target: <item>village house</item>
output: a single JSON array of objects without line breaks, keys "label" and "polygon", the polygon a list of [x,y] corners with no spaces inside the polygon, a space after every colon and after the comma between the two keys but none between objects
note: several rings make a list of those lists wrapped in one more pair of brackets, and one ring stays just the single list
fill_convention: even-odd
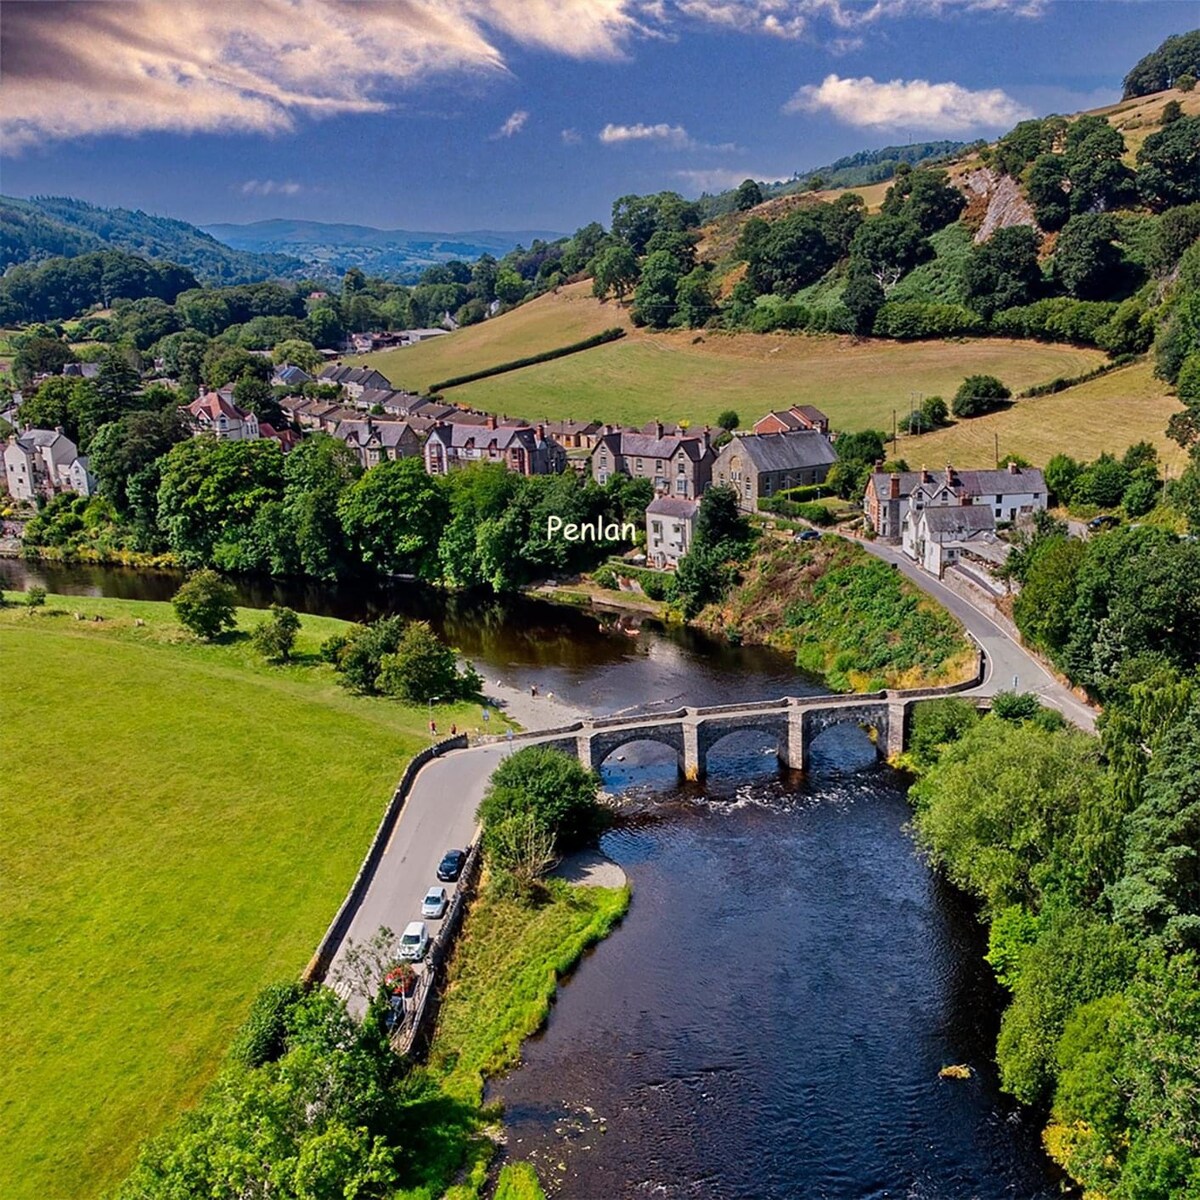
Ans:
[{"label": "village house", "polygon": [[719,452],[713,470],[714,485],[732,487],[737,493],[739,507],[748,512],[756,512],[760,499],[773,496],[786,489],[823,483],[837,458],[836,450],[825,435],[812,428],[778,433],[735,435]]},{"label": "village house", "polygon": [[364,420],[345,420],[338,425],[333,435],[353,450],[363,468],[368,469],[386,461],[419,456],[421,452],[421,438],[407,421],[377,420],[368,417]]},{"label": "village house", "polygon": [[772,411],[754,423],[752,432],[756,434],[781,433],[802,430],[814,430],[827,436],[829,435],[829,418],[819,409],[810,405],[794,405],[786,410]]},{"label": "village house", "polygon": [[297,389],[301,388],[304,384],[312,381],[312,376],[301,368],[291,364],[284,363],[276,366],[274,370],[270,381],[272,386],[284,386]]},{"label": "village house", "polygon": [[276,441],[284,454],[289,453],[300,444],[301,436],[289,428],[278,429],[266,422],[260,422],[259,426],[261,438]]},{"label": "village house", "polygon": [[99,376],[100,364],[93,362],[72,362],[64,365],[61,372],[63,377],[74,378],[94,379]]},{"label": "village house", "polygon": [[663,495],[656,497],[645,510],[647,565],[660,569],[674,569],[690,548],[700,501]]},{"label": "village house", "polygon": [[30,501],[64,492],[73,492],[87,497],[95,493],[97,483],[88,469],[88,458],[79,456],[76,444],[59,430],[31,429],[19,434],[10,435],[4,449],[5,480],[10,496],[17,501]]},{"label": "village house", "polygon": [[604,429],[601,423],[594,421],[587,422],[574,420],[565,420],[551,421],[547,420],[544,424],[549,436],[553,437],[568,450],[593,450]]},{"label": "village house", "polygon": [[965,499],[992,512],[995,522],[1011,522],[1048,507],[1048,492],[1043,473],[1040,469],[1010,464],[1005,468],[957,471],[949,465],[942,471],[872,472],[862,502],[867,520],[880,538],[894,544],[902,540],[905,518],[910,508],[918,510],[929,507],[961,505]]},{"label": "village house", "polygon": [[323,367],[317,382],[341,385],[350,399],[357,400],[366,389],[376,389],[391,390],[391,382],[377,370],[369,367],[353,367],[335,363]]},{"label": "village house", "polygon": [[523,475],[557,474],[566,467],[566,455],[561,445],[547,436],[544,426],[500,425],[494,416],[488,416],[482,426],[439,421],[431,430],[425,444],[424,455],[427,472],[432,475],[446,474],[449,470],[475,462],[497,462]]},{"label": "village house", "polygon": [[182,412],[188,417],[196,435],[210,434],[221,440],[251,440],[260,438],[259,422],[255,414],[241,408],[220,392],[209,392],[183,408]]},{"label": "village house", "polygon": [[994,553],[1002,546],[995,532],[996,520],[992,508],[974,504],[967,498],[966,503],[909,509],[904,520],[902,539],[903,552],[926,571],[940,578],[947,567],[963,557],[995,558],[1003,556]]},{"label": "village house", "polygon": [[708,428],[699,434],[667,434],[661,423],[656,423],[650,433],[627,429],[617,430],[607,427],[598,439],[592,455],[592,476],[597,483],[604,484],[616,473],[651,480],[657,493],[696,500],[709,486],[715,456]]}]

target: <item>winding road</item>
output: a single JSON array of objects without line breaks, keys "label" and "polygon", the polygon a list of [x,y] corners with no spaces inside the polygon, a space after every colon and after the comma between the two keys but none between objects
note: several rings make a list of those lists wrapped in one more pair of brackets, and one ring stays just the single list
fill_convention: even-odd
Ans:
[{"label": "winding road", "polygon": [[986,656],[986,676],[981,686],[967,694],[990,696],[999,691],[1013,690],[1036,693],[1045,704],[1060,711],[1069,722],[1086,731],[1093,732],[1098,713],[1058,680],[984,611],[922,570],[897,548],[884,544],[855,539],[867,552],[894,565],[919,588],[934,598],[956,617],[981,646]]}]

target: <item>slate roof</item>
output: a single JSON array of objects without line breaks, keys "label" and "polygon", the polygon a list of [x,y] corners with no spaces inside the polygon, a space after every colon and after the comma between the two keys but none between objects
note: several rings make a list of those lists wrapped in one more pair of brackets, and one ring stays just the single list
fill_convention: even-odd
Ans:
[{"label": "slate roof", "polygon": [[217,392],[210,392],[198,398],[186,406],[188,412],[194,417],[205,415],[214,420],[221,415],[237,420],[245,420],[249,414],[223,395]]},{"label": "slate roof", "polygon": [[971,534],[995,530],[995,520],[990,507],[975,505],[950,505],[926,508],[922,512],[921,518],[931,532],[955,534],[967,533]]},{"label": "slate roof", "polygon": [[437,441],[444,445],[458,449],[470,447],[485,449],[494,444],[498,452],[507,450],[515,443],[522,444],[528,451],[546,443],[546,438],[539,440],[535,429],[526,425],[500,425],[493,429],[476,426],[441,422],[434,427],[429,436],[430,441]]},{"label": "slate roof", "polygon": [[352,367],[341,364],[331,364],[323,368],[320,377],[321,381],[342,384],[356,384],[364,388],[383,388],[390,389],[390,381],[378,371],[369,367]]},{"label": "slate roof", "polygon": [[699,501],[663,496],[655,498],[648,506],[646,510],[647,515],[658,515],[682,518],[694,518],[699,508]]},{"label": "slate roof", "polygon": [[405,421],[367,421],[347,420],[339,423],[336,430],[336,437],[347,442],[353,441],[360,446],[365,446],[375,437],[383,447],[397,447],[411,426]]},{"label": "slate roof", "polygon": [[[1045,492],[1047,489],[1042,469],[1020,466],[1014,473],[1005,468],[976,470],[952,470],[951,487],[960,492],[974,496],[1007,494],[1016,492],[1027,493]],[[923,477],[919,470],[894,473],[900,479],[900,493],[902,497],[910,496]],[[887,497],[893,472],[873,472],[872,477],[876,496]],[[927,471],[930,478],[927,486],[938,487],[946,483],[946,470]]]},{"label": "slate roof", "polygon": [[758,470],[764,472],[786,471],[835,464],[838,456],[833,446],[825,436],[814,430],[797,430],[774,434],[753,434],[736,437],[728,445],[728,451],[743,450]]},{"label": "slate roof", "polygon": [[622,430],[602,436],[597,443],[597,449],[604,448],[616,455],[669,460],[674,457],[680,449],[694,461],[702,460],[707,449],[700,435],[665,435],[660,438],[651,433],[632,430]]}]

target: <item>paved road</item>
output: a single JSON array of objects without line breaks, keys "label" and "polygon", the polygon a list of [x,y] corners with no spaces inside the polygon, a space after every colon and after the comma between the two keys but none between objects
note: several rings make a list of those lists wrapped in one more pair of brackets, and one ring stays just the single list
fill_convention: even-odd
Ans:
[{"label": "paved road", "polygon": [[1088,731],[1095,729],[1096,711],[1081,701],[1014,640],[985,612],[920,569],[897,549],[877,542],[859,541],[867,552],[895,565],[912,581],[956,616],[983,647],[987,660],[987,675],[982,685],[971,694],[989,696],[1004,690],[1017,690],[1037,693],[1046,704],[1060,711],[1073,724]]},{"label": "paved road", "polygon": [[[370,939],[382,924],[400,935],[408,921],[421,919],[420,906],[427,889],[437,884],[436,868],[447,849],[465,849],[474,837],[476,826],[475,814],[490,775],[509,748],[502,743],[449,753],[428,763],[416,777],[367,894],[351,925],[348,937],[360,943]],[[431,938],[435,935],[441,921],[427,921]],[[344,941],[334,960],[334,970],[345,946]],[[444,885],[450,895],[454,885]]]}]

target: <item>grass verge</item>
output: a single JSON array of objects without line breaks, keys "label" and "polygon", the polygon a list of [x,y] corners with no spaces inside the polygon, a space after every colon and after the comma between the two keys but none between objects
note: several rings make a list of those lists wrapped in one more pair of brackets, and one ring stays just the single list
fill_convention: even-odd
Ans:
[{"label": "grass verge", "polygon": [[[240,609],[238,632],[221,644],[201,644],[178,628],[168,604],[51,595],[44,609],[0,609],[4,672],[0,703],[7,752],[0,815],[4,902],[0,917],[0,967],[7,983],[0,1000],[0,1122],[4,1130],[8,1200],[96,1196],[125,1174],[139,1143],[199,1096],[260,987],[301,971],[345,893],[405,762],[427,742],[427,710],[345,693],[315,655],[321,641],[345,623],[305,616],[294,665],[268,667],[251,648],[246,633],[262,614]],[[478,719],[475,705],[434,710],[444,724]]]}]

